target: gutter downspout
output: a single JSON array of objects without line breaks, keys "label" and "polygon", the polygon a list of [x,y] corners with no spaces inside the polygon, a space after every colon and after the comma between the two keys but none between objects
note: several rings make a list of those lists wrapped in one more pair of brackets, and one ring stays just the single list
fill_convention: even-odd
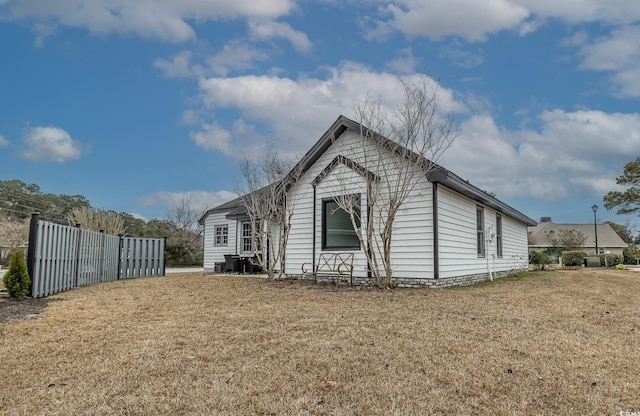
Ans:
[{"label": "gutter downspout", "polygon": [[487,227],[485,230],[485,256],[487,268],[488,274],[489,272],[490,281],[493,281],[493,274],[490,266],[489,259],[490,252],[491,234],[491,227]]},{"label": "gutter downspout", "polygon": [[435,280],[439,278],[440,265],[439,264],[439,250],[438,227],[438,190],[437,183],[433,181],[432,186],[432,214],[433,226],[432,224],[433,232],[433,274]]}]

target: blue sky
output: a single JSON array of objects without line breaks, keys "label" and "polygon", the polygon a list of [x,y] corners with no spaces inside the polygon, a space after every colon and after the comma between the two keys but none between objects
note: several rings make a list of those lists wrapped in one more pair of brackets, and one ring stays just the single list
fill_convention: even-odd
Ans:
[{"label": "blue sky", "polygon": [[340,114],[352,116],[354,105],[367,95],[381,96],[384,105],[392,106],[401,99],[398,76],[428,75],[440,86],[442,111],[451,111],[460,125],[460,135],[441,162],[452,171],[532,217],[551,216],[555,222],[592,222],[592,204],[599,204],[598,219],[637,225],[638,216],[619,216],[602,208],[602,196],[612,189],[625,164],[640,156],[640,3],[635,0],[406,0],[393,2],[372,0],[186,0],[178,2],[170,0],[0,0],[0,179],[16,179],[40,185],[43,192],[85,195],[94,207],[128,212],[148,219],[164,217],[176,202],[185,197],[201,208],[214,206],[234,197],[242,155],[257,155],[268,141],[283,155],[302,156]]}]

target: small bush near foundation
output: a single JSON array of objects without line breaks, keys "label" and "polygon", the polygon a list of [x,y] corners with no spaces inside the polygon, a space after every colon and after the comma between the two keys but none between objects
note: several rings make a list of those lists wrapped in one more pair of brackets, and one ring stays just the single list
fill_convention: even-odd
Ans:
[{"label": "small bush near foundation", "polygon": [[529,264],[533,265],[535,270],[544,270],[546,266],[550,263],[551,260],[549,255],[547,252],[535,251],[531,251],[529,254]]},{"label": "small bush near foundation", "polygon": [[625,268],[626,267],[622,264],[618,264],[614,267],[619,270],[624,270]]},{"label": "small bush near foundation", "polygon": [[584,259],[586,255],[583,251],[566,251],[562,253],[563,265],[566,266],[579,266],[584,263]]},{"label": "small bush near foundation", "polygon": [[16,250],[12,255],[9,268],[3,279],[3,283],[9,296],[19,298],[26,296],[29,291],[30,279],[28,273],[23,251],[21,250]]}]

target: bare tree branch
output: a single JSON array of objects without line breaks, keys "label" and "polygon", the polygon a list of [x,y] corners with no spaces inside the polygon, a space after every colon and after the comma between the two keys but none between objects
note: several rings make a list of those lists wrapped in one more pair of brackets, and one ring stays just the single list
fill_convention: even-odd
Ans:
[{"label": "bare tree branch", "polygon": [[359,144],[350,153],[356,162],[375,174],[375,179],[369,176],[365,177],[367,189],[365,218],[359,218],[362,211],[352,181],[346,176],[338,179],[338,188],[334,199],[338,206],[348,213],[373,277],[379,287],[390,287],[393,273],[391,254],[395,220],[399,211],[408,201],[422,196],[418,188],[428,173],[437,168],[438,161],[457,136],[458,132],[451,114],[441,117],[439,111],[439,91],[436,85],[426,76],[417,81],[402,79],[404,91],[404,102],[391,111],[385,110],[379,101],[368,97],[354,109],[356,121],[361,125]]}]

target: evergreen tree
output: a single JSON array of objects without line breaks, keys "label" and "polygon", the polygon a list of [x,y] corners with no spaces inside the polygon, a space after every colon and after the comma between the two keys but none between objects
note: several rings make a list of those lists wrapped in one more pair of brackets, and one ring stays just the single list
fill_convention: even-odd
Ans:
[{"label": "evergreen tree", "polygon": [[29,292],[29,287],[31,282],[28,273],[23,251],[21,250],[15,250],[11,258],[9,268],[3,279],[3,283],[9,295],[9,296],[19,298],[26,296]]}]

